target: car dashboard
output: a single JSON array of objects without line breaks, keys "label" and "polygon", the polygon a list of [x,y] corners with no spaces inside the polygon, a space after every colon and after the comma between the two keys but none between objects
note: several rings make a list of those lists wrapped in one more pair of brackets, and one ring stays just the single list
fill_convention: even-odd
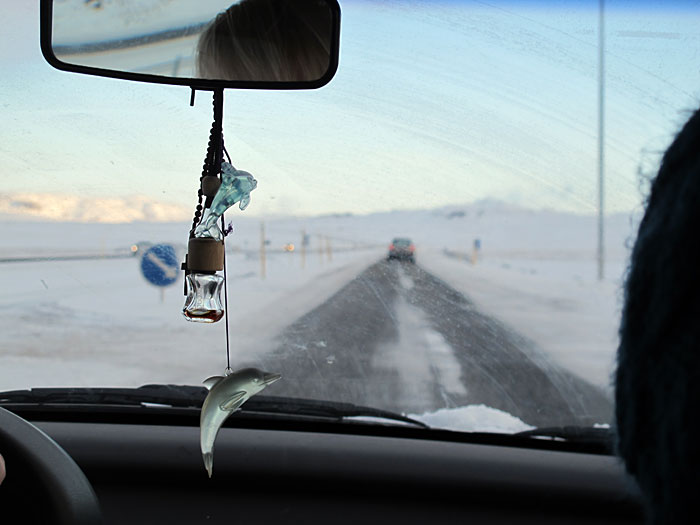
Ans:
[{"label": "car dashboard", "polygon": [[75,460],[95,488],[106,524],[201,523],[424,523],[578,523],[642,523],[643,515],[639,499],[618,458],[606,454],[574,451],[576,447],[552,440],[533,440],[533,448],[506,445],[509,437],[483,436],[472,444],[468,434],[383,425],[270,422],[265,420],[232,420],[221,430],[215,447],[213,477],[208,479],[199,448],[199,428],[184,418],[151,425],[137,418],[75,418],[45,417],[34,415],[33,423],[56,441]]}]

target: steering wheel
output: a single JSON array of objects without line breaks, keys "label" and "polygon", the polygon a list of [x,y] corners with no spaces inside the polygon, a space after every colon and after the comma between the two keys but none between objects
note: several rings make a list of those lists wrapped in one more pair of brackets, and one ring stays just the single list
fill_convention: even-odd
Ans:
[{"label": "steering wheel", "polygon": [[[0,487],[0,511],[4,514],[11,511],[14,516],[26,515],[30,522],[40,519],[40,523],[54,523],[62,525],[90,525],[103,523],[100,507],[95,493],[90,483],[78,465],[56,442],[35,426],[11,412],[0,407],[0,453],[4,457],[7,470],[7,477]],[[4,522],[5,516],[0,516],[0,521]]]}]

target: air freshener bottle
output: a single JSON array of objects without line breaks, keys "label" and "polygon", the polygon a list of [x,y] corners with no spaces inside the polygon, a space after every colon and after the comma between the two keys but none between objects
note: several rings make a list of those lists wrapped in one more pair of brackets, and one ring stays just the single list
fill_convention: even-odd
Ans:
[{"label": "air freshener bottle", "polygon": [[224,310],[222,305],[220,296],[222,287],[224,280],[222,276],[217,274],[193,273],[186,276],[187,297],[183,309],[183,314],[189,321],[211,323],[219,321],[224,316]]},{"label": "air freshener bottle", "polygon": [[190,321],[196,322],[211,323],[219,321],[224,316],[224,308],[221,301],[221,292],[225,278],[216,272],[223,270],[224,248],[224,243],[211,238],[190,238],[188,245],[188,252],[184,266],[186,271],[185,288],[186,298],[183,310],[184,317]]}]

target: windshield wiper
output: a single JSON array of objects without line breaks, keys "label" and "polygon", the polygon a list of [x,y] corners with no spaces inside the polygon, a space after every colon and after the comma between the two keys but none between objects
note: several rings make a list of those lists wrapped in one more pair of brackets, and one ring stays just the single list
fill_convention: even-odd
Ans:
[{"label": "windshield wiper", "polygon": [[201,407],[207,392],[206,388],[170,385],[146,385],[138,388],[37,388],[0,392],[0,404],[13,403],[50,404],[124,405],[131,406],[146,404],[164,405],[174,407]]},{"label": "windshield wiper", "polygon": [[[162,405],[167,407],[186,408],[201,408],[208,392],[204,387],[153,384],[134,388],[38,388],[0,392],[0,404],[67,404],[141,406]],[[343,420],[350,418],[373,418],[400,422],[424,428],[430,428],[425,423],[398,413],[370,407],[359,406],[349,403],[271,396],[257,396],[252,398],[242,406],[240,411],[245,414],[255,413],[324,418]]]},{"label": "windshield wiper", "polygon": [[305,416],[328,417],[340,419],[353,418],[373,418],[398,421],[428,429],[428,425],[420,421],[398,413],[370,407],[360,406],[349,403],[311,400],[307,399],[266,396],[257,396],[252,398],[242,407],[242,411],[274,413]]},{"label": "windshield wiper", "polygon": [[516,433],[512,435],[517,436],[564,441],[583,444],[600,445],[612,450],[613,448],[614,435],[611,429],[607,427],[585,426],[561,426],[557,427],[542,427]]}]

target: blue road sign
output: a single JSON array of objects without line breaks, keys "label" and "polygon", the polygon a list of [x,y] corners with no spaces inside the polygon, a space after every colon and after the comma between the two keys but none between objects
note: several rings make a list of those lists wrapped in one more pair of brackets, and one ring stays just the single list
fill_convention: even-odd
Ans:
[{"label": "blue road sign", "polygon": [[177,281],[178,273],[180,266],[173,246],[165,244],[156,244],[149,248],[142,257],[141,262],[141,270],[145,279],[155,286],[165,287],[173,284]]}]

